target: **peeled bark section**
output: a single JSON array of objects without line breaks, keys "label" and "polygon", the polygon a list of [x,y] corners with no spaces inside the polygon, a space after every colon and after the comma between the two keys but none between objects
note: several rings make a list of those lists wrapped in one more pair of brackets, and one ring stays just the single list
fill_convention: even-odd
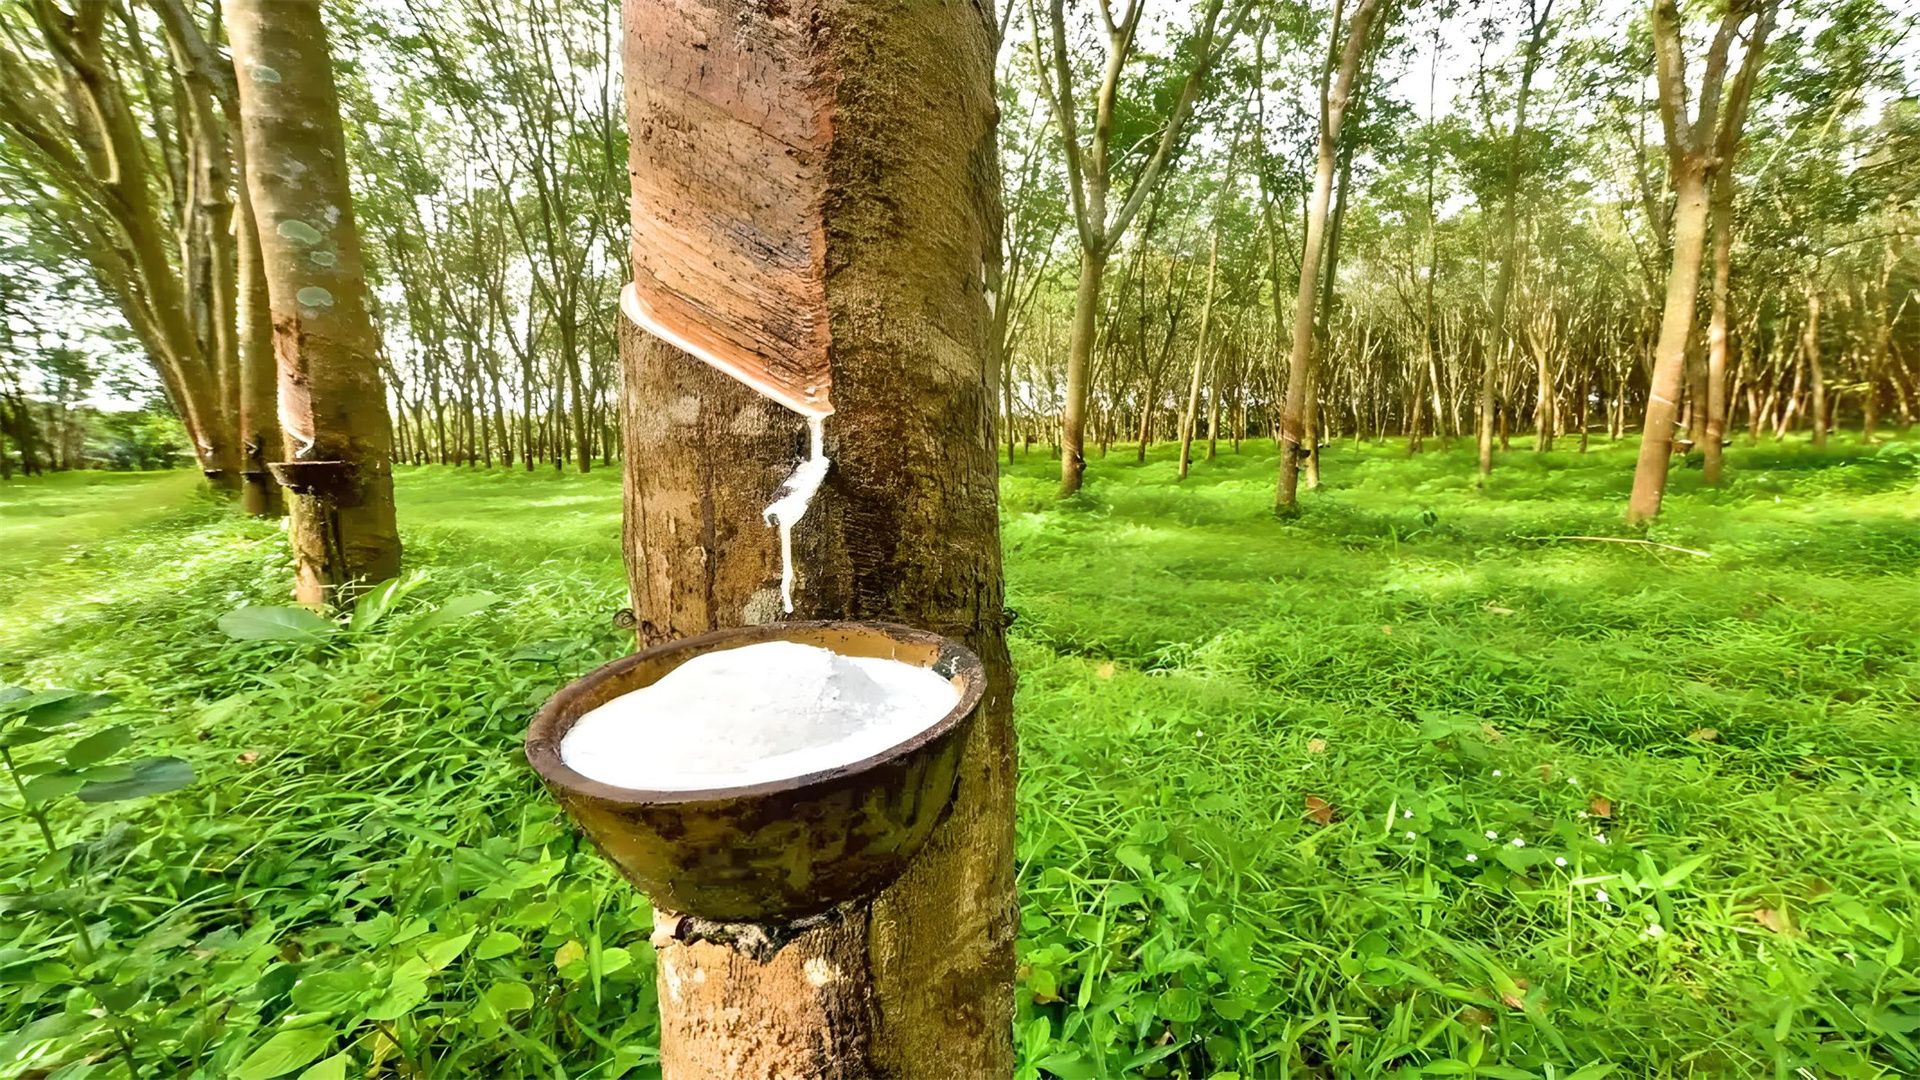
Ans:
[{"label": "peeled bark section", "polygon": [[801,412],[830,412],[825,290],[826,246],[821,217],[827,193],[826,161],[832,134],[832,50],[814,5],[738,0],[629,0],[624,18],[631,158],[634,281],[622,306],[643,327]]},{"label": "peeled bark section", "polygon": [[[796,618],[874,619],[902,623],[965,641],[988,670],[988,692],[963,738],[956,801],[907,872],[871,902],[846,906],[824,925],[734,927],[719,936],[669,918],[658,936],[663,1062],[668,1078],[990,1078],[1010,1075],[1013,951],[1013,741],[997,523],[994,358],[983,271],[1000,231],[992,81],[995,28],[985,4],[814,0],[792,5],[790,18],[811,27],[824,69],[833,73],[823,218],[833,415],[826,423],[826,449],[834,464],[811,511],[795,528]],[[780,618],[778,538],[759,514],[808,445],[805,420],[671,345],[629,326],[623,329],[627,562],[643,643]],[[629,0],[623,12],[629,43],[684,7],[670,0]],[[647,69],[628,68],[629,120],[639,149]]]},{"label": "peeled bark section", "polygon": [[339,602],[346,587],[392,578],[400,568],[400,546],[395,524],[390,463],[390,427],[348,181],[348,168],[327,39],[319,5],[274,3],[270,0],[227,0],[225,7],[237,75],[248,184],[269,301],[285,458],[272,469],[291,495],[290,535],[296,559],[296,597],[304,603]]}]

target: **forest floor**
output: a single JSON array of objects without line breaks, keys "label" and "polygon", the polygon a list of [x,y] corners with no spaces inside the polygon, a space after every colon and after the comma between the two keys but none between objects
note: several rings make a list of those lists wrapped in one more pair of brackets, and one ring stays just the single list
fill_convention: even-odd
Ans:
[{"label": "forest floor", "polygon": [[[1296,521],[1272,518],[1272,447],[1253,443],[1173,481],[1172,446],[1094,459],[1085,493],[1059,503],[1045,453],[1019,458],[1003,482],[1006,564],[1020,694],[1021,1077],[1599,1077],[1920,1075],[1920,442],[1865,448],[1735,447],[1723,489],[1678,470],[1652,540],[1692,551],[1564,538],[1620,535],[1633,447],[1504,455],[1485,494],[1473,485],[1471,446],[1409,459],[1399,447],[1328,448],[1325,484]],[[285,604],[288,562],[280,532],[192,494],[183,476],[63,477],[0,486],[0,684],[110,691],[118,701],[81,726],[131,725],[138,750],[190,759],[197,782],[146,802],[44,804],[73,861],[48,858],[24,820],[0,837],[0,1077],[91,1056],[105,1073],[129,1050],[145,1075],[342,1078],[376,1063],[418,1076],[648,1076],[654,1032],[650,920],[642,903],[571,836],[517,754],[529,711],[558,684],[623,650],[618,476],[431,468],[401,469],[397,491],[411,575],[365,618],[297,640],[232,640],[219,623],[235,607]],[[76,956],[67,909],[91,925],[92,964]]]}]

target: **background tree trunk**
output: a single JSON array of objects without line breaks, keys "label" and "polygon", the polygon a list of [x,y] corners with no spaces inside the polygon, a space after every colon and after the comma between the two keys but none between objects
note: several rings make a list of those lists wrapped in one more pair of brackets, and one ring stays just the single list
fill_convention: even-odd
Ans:
[{"label": "background tree trunk", "polygon": [[350,194],[347,162],[326,32],[318,5],[274,3],[270,0],[227,0],[225,8],[237,74],[249,189],[265,268],[279,385],[279,411],[289,465],[315,479],[292,492],[290,533],[296,560],[296,597],[307,604],[339,600],[344,586],[380,581],[398,574],[401,553],[394,514],[390,460],[391,430]]},{"label": "background tree trunk", "polygon": [[1294,513],[1297,507],[1298,475],[1302,459],[1313,451],[1305,444],[1315,335],[1315,305],[1321,270],[1321,258],[1330,212],[1339,136],[1351,101],[1379,0],[1360,0],[1342,37],[1339,5],[1335,8],[1325,69],[1320,82],[1320,127],[1314,186],[1309,207],[1293,315],[1292,342],[1285,399],[1280,418],[1280,470],[1275,503],[1277,513]]},{"label": "background tree trunk", "polygon": [[[907,874],[871,902],[844,906],[826,926],[753,928],[783,945],[758,951],[663,913],[658,938],[663,1065],[668,1078],[989,1078],[1010,1076],[1013,960],[1013,744],[996,504],[994,351],[981,270],[999,236],[992,13],[974,3],[884,5],[876,2],[803,2],[752,27],[757,49],[814,40],[834,104],[825,219],[833,415],[824,422],[831,470],[813,508],[794,530],[795,618],[883,618],[964,639],[985,661],[992,683],[967,741],[956,805]],[[625,375],[626,553],[643,644],[780,617],[778,539],[760,515],[808,441],[804,421],[713,369],[628,325],[620,338]],[[658,20],[702,19],[673,0],[628,0],[624,14],[628,47]],[[637,168],[648,132],[643,116],[629,112]],[[630,63],[629,108],[642,73]]]},{"label": "background tree trunk", "polygon": [[1674,429],[1692,326],[1705,239],[1708,178],[1697,168],[1677,174],[1673,180],[1677,198],[1673,216],[1672,261],[1636,472],[1628,509],[1628,523],[1640,524],[1657,515],[1663,495],[1674,438]]},{"label": "background tree trunk", "polygon": [[[284,444],[277,413],[277,378],[270,299],[256,217],[248,193],[244,154],[239,155],[241,171],[235,221],[238,285],[238,398],[243,510],[258,516],[278,517],[287,512],[281,489],[266,467],[269,459],[280,456]],[[235,141],[238,147],[240,134],[236,124]]]}]

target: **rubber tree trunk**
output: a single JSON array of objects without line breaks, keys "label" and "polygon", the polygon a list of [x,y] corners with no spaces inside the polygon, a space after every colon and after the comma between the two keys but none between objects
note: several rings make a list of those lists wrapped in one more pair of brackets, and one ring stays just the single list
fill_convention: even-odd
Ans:
[{"label": "rubber tree trunk", "polygon": [[1328,219],[1335,164],[1333,137],[1323,135],[1315,175],[1315,185],[1310,205],[1293,316],[1292,349],[1289,362],[1286,394],[1280,420],[1281,459],[1275,505],[1277,513],[1296,513],[1300,462],[1310,451],[1304,443],[1309,384],[1314,344],[1314,311],[1324,233]]},{"label": "rubber tree trunk", "polygon": [[1704,428],[1701,441],[1703,453],[1703,481],[1710,486],[1722,481],[1724,459],[1723,450],[1728,418],[1728,388],[1729,306],[1734,214],[1734,172],[1726,167],[1716,178],[1710,199],[1713,262],[1707,348]]},{"label": "rubber tree trunk", "polygon": [[304,479],[291,480],[290,533],[296,564],[296,596],[304,604],[345,600],[343,590],[393,577],[399,570],[401,550],[395,523],[390,462],[391,430],[353,210],[338,102],[320,5],[253,0],[225,0],[226,15],[238,82],[249,191],[256,220],[269,299],[286,463]]},{"label": "rubber tree trunk", "polygon": [[1807,363],[1809,394],[1808,412],[1812,426],[1811,445],[1823,448],[1827,442],[1829,422],[1820,335],[1822,311],[1822,299],[1816,286],[1810,283],[1805,290],[1807,316],[1802,335],[1802,346]]},{"label": "rubber tree trunk", "polygon": [[1066,398],[1062,418],[1061,495],[1072,495],[1080,489],[1085,468],[1084,450],[1092,356],[1096,340],[1101,288],[1107,259],[1104,252],[1083,248],[1069,343]]},{"label": "rubber tree trunk", "polygon": [[1674,425],[1684,376],[1704,249],[1708,209],[1708,181],[1703,164],[1695,163],[1676,173],[1673,181],[1676,197],[1672,228],[1672,257],[1659,336],[1656,346],[1644,428],[1627,515],[1629,524],[1644,524],[1658,514],[1664,494],[1674,439]]},{"label": "rubber tree trunk", "polygon": [[[1511,337],[1506,316],[1517,260],[1518,189],[1521,178],[1527,123],[1527,109],[1545,35],[1551,16],[1554,0],[1549,0],[1541,11],[1529,3],[1529,36],[1524,50],[1522,70],[1515,98],[1514,122],[1508,136],[1507,169],[1503,180],[1501,222],[1501,261],[1490,305],[1491,346],[1484,351],[1478,407],[1478,468],[1482,483],[1491,474],[1496,401],[1495,366],[1506,358]],[[1506,450],[1505,432],[1508,419],[1504,414],[1499,418],[1502,425],[1502,451]]]},{"label": "rubber tree trunk", "polygon": [[[1189,473],[1192,447],[1198,421],[1200,395],[1205,372],[1209,365],[1207,354],[1216,287],[1219,240],[1219,229],[1216,223],[1211,234],[1207,278],[1188,394],[1182,416],[1180,436],[1181,443],[1178,465],[1178,478],[1184,480]],[[1214,398],[1217,406],[1217,389]]]},{"label": "rubber tree trunk", "polygon": [[[994,355],[982,267],[999,235],[992,15],[977,4],[804,0],[728,30],[760,56],[805,41],[830,101],[825,197],[812,224],[824,232],[831,403],[824,441],[833,465],[812,508],[794,529],[795,618],[877,618],[962,638],[984,660],[993,682],[967,739],[956,804],[913,867],[876,899],[839,908],[822,926],[711,926],[665,912],[656,914],[662,1067],[669,1080],[805,1078],[1008,1078],[1012,1070],[1014,752],[997,521]],[[808,444],[804,420],[633,325],[622,325],[626,558],[642,644],[781,618],[779,540],[760,515]],[[713,16],[676,0],[627,0],[623,14],[634,169],[673,131],[647,122],[645,70],[635,64],[636,41],[666,26],[670,37]],[[799,107],[784,98],[754,102],[749,81],[742,112]],[[725,61],[688,52],[687,63]]]},{"label": "rubber tree trunk", "polygon": [[[1293,314],[1292,345],[1284,403],[1280,418],[1280,466],[1275,499],[1276,512],[1287,516],[1296,513],[1299,472],[1302,459],[1313,451],[1311,442],[1305,442],[1315,340],[1315,303],[1320,283],[1321,261],[1330,212],[1340,134],[1353,94],[1379,0],[1359,0],[1345,29],[1345,39],[1337,53],[1330,50],[1320,86],[1320,112],[1315,184],[1309,208]],[[1340,35],[1341,4],[1333,11],[1333,35]],[[1337,75],[1332,69],[1337,60]]]},{"label": "rubber tree trunk", "polygon": [[282,490],[267,468],[269,457],[279,457],[284,442],[277,415],[277,380],[270,299],[255,215],[247,192],[243,153],[240,157],[241,183],[235,217],[238,288],[238,415],[243,510],[256,516],[277,517],[286,513]]}]

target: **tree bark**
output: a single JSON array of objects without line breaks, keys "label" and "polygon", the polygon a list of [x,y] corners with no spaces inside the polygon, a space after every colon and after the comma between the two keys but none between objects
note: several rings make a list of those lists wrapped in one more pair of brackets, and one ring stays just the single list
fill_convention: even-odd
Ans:
[{"label": "tree bark", "polygon": [[[1351,101],[1379,0],[1359,0],[1339,48],[1330,47],[1320,86],[1320,121],[1315,183],[1310,202],[1293,315],[1292,342],[1285,401],[1280,419],[1280,473],[1276,491],[1275,510],[1283,515],[1297,512],[1298,477],[1301,461],[1312,449],[1303,447],[1315,337],[1315,301],[1320,282],[1321,257],[1330,211],[1339,135]],[[1330,33],[1337,40],[1342,31],[1337,3]],[[1337,76],[1333,70],[1336,56],[1338,60]]]},{"label": "tree bark", "polygon": [[1657,515],[1663,497],[1674,440],[1674,428],[1685,369],[1688,340],[1691,333],[1704,245],[1708,209],[1707,178],[1702,167],[1676,173],[1673,183],[1676,194],[1672,232],[1672,258],[1645,419],[1645,424],[1627,516],[1630,524],[1642,524]]},{"label": "tree bark", "polygon": [[[1709,209],[1710,189],[1738,145],[1747,97],[1757,76],[1777,2],[1764,0],[1754,8],[1729,7],[1722,15],[1707,52],[1700,84],[1697,115],[1690,113],[1681,16],[1677,0],[1653,0],[1650,20],[1655,53],[1659,106],[1669,156],[1671,183],[1676,194],[1666,295],[1653,364],[1645,426],[1626,518],[1630,524],[1644,524],[1659,513],[1670,465],[1676,404],[1686,372]],[[1731,45],[1748,14],[1756,15],[1742,65],[1722,110],[1723,88]],[[1695,411],[1706,410],[1705,393],[1695,393]]]},{"label": "tree bark", "polygon": [[[235,220],[235,241],[238,282],[238,423],[243,510],[257,516],[278,517],[287,513],[282,490],[266,466],[270,457],[279,457],[284,443],[277,414],[278,391],[271,305],[256,216],[248,193],[244,153],[239,153],[240,177]],[[236,150],[241,146],[238,124],[234,131]]]},{"label": "tree bark", "polygon": [[1822,310],[1822,298],[1816,285],[1809,283],[1805,291],[1807,317],[1802,336],[1802,346],[1806,360],[1809,391],[1808,413],[1812,424],[1812,446],[1823,447],[1827,444],[1828,424],[1827,397],[1820,337]]},{"label": "tree bark", "polygon": [[390,462],[391,432],[349,187],[348,166],[325,26],[318,5],[274,3],[270,0],[226,0],[225,10],[236,65],[249,188],[265,270],[278,378],[279,411],[287,461],[282,464],[292,494],[290,535],[296,560],[296,597],[304,603],[342,602],[347,589],[392,577],[399,571],[401,549],[395,523]]},{"label": "tree bark", "polygon": [[1545,31],[1551,16],[1553,0],[1547,2],[1544,10],[1535,16],[1529,0],[1529,35],[1516,95],[1514,123],[1508,139],[1507,169],[1502,188],[1501,235],[1501,259],[1490,304],[1490,323],[1494,346],[1484,351],[1479,403],[1478,470],[1483,479],[1491,474],[1495,400],[1495,366],[1504,357],[1509,336],[1506,313],[1517,262],[1518,189],[1521,176],[1527,109]]},{"label": "tree bark", "polygon": [[1728,408],[1727,368],[1728,364],[1731,257],[1733,241],[1734,178],[1730,168],[1718,177],[1710,198],[1713,272],[1708,331],[1703,434],[1703,482],[1709,485],[1718,485],[1722,480]]},{"label": "tree bark", "polygon": [[1069,345],[1066,396],[1062,418],[1061,495],[1071,495],[1080,489],[1085,468],[1084,451],[1092,355],[1097,335],[1097,318],[1106,259],[1105,251],[1083,247]]},{"label": "tree bark", "polygon": [[1216,222],[1211,234],[1207,277],[1189,390],[1182,418],[1180,437],[1181,443],[1178,466],[1178,479],[1184,480],[1189,472],[1192,446],[1198,421],[1200,395],[1205,373],[1209,365],[1207,350],[1216,290],[1217,267],[1219,244],[1219,227]]},{"label": "tree bark", "polygon": [[[1008,1077],[1012,1072],[1013,882],[1013,742],[997,524],[994,355],[982,268],[999,236],[992,13],[976,3],[883,4],[865,0],[809,0],[756,16],[745,31],[760,49],[808,39],[832,104],[824,222],[829,363],[834,414],[825,420],[825,448],[833,464],[813,508],[794,530],[795,618],[888,619],[964,639],[985,661],[992,684],[967,739],[959,791],[950,814],[905,876],[871,901],[842,906],[824,926],[734,928],[722,935],[666,912],[657,916],[663,1071],[671,1079]],[[627,560],[642,644],[780,618],[779,541],[760,516],[808,440],[800,417],[632,326],[623,328]],[[651,20],[712,18],[675,0],[626,0],[626,42]],[[637,168],[649,130],[629,111]]]}]

